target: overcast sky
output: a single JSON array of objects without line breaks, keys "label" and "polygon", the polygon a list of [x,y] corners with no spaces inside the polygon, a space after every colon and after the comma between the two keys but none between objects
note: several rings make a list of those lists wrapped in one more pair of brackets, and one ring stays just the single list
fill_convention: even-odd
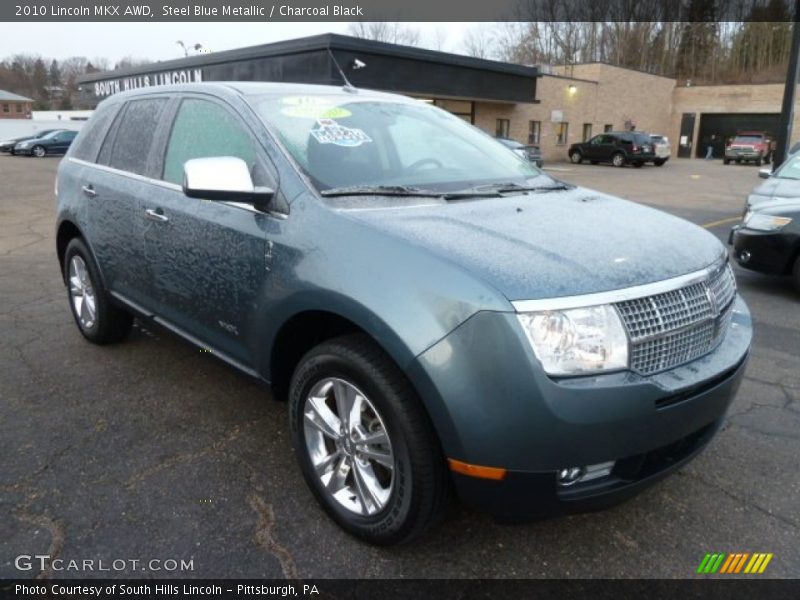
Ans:
[{"label": "overcast sky", "polygon": [[[5,24],[0,39],[0,59],[19,53],[37,54],[44,57],[62,59],[70,56],[107,57],[112,64],[123,57],[146,58],[154,60],[164,60],[183,57],[183,52],[175,42],[180,39],[189,46],[199,43],[213,51],[217,51],[330,32],[347,34],[348,23],[88,23],[22,23],[13,25]],[[460,51],[462,39],[469,29],[481,25],[474,23],[408,23],[404,25],[420,29],[423,45],[435,47],[433,40],[440,39],[442,51]]]}]

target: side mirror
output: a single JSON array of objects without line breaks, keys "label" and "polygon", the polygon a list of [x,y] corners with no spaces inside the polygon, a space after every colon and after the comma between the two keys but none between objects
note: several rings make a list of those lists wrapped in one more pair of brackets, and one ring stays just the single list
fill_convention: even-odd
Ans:
[{"label": "side mirror", "polygon": [[771,177],[772,173],[771,169],[760,169],[758,175],[759,177],[763,179],[767,179]]},{"label": "side mirror", "polygon": [[210,200],[244,202],[252,204],[259,211],[266,212],[268,206],[274,195],[274,189],[254,187],[247,163],[239,158],[227,156],[191,159],[184,164],[184,179],[182,188],[185,195],[189,197]]}]

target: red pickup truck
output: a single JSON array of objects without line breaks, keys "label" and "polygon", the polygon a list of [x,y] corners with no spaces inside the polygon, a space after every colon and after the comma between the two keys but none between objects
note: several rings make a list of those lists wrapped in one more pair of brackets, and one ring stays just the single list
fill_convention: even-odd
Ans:
[{"label": "red pickup truck", "polygon": [[770,161],[774,147],[772,136],[764,132],[740,132],[726,145],[723,163],[726,165],[733,161],[737,163],[754,161],[759,166]]}]

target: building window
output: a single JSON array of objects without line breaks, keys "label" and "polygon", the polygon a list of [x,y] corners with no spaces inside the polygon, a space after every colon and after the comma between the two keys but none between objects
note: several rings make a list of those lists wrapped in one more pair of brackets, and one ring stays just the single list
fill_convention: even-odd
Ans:
[{"label": "building window", "polygon": [[529,121],[529,125],[528,144],[540,144],[541,121]]},{"label": "building window", "polygon": [[23,111],[23,106],[21,103],[17,103],[16,106],[16,112],[18,113],[22,113]]},{"label": "building window", "polygon": [[496,119],[496,137],[502,137],[507,138],[509,137],[510,123],[510,119]]},{"label": "building window", "polygon": [[604,132],[609,132],[613,131],[613,124],[605,124],[604,127]]},{"label": "building window", "polygon": [[583,126],[583,134],[582,141],[585,142],[589,140],[592,136],[592,124],[590,123],[584,123]]},{"label": "building window", "polygon": [[563,145],[567,144],[568,136],[568,122],[558,122],[557,137],[556,145]]},{"label": "building window", "polygon": [[5,113],[9,113],[10,111],[10,106],[8,103],[4,103],[2,106],[2,112]]}]

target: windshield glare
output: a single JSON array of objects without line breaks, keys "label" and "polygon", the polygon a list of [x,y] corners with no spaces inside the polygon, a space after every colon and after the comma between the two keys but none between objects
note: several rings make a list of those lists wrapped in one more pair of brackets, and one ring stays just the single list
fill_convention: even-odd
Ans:
[{"label": "windshield glare", "polygon": [[320,191],[353,186],[407,186],[445,192],[493,182],[513,182],[522,184],[541,173],[537,168],[489,136],[450,113],[421,102],[395,102],[343,97],[339,95],[259,97],[252,102],[263,120],[278,134],[283,145]]}]

